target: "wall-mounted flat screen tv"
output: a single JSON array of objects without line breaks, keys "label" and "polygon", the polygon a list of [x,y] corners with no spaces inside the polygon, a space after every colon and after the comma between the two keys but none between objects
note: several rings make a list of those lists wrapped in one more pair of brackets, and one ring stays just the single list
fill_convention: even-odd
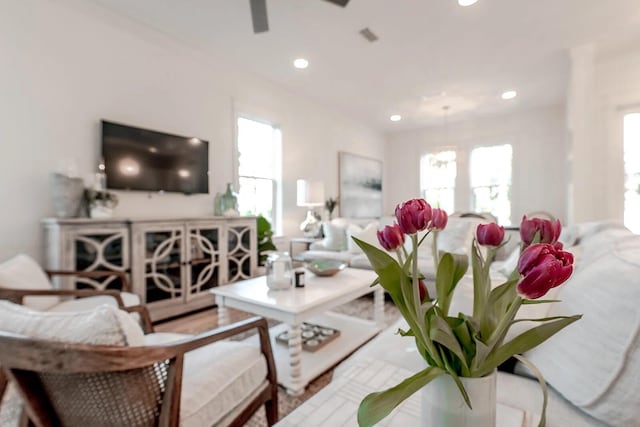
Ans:
[{"label": "wall-mounted flat screen tv", "polygon": [[107,180],[107,188],[159,192],[178,192],[187,194],[208,193],[209,169],[208,142],[197,138],[180,136],[115,123],[102,120],[102,152]]}]

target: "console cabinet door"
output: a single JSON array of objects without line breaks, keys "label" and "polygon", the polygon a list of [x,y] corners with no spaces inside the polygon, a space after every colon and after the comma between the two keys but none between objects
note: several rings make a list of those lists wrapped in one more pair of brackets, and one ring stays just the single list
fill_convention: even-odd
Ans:
[{"label": "console cabinet door", "polygon": [[222,262],[224,241],[224,224],[219,222],[206,222],[190,222],[186,224],[187,242],[186,251],[186,296],[187,300],[191,300],[195,297],[208,294],[208,290],[220,284],[222,279],[226,274],[226,264]]},{"label": "console cabinet door", "polygon": [[164,306],[183,303],[185,299],[185,293],[183,287],[185,280],[185,271],[183,267],[186,261],[185,256],[185,229],[183,223],[153,223],[149,224],[137,223],[132,226],[133,241],[133,274],[135,286],[135,291],[151,309]]},{"label": "console cabinet door", "polygon": [[[60,225],[51,225],[45,228],[46,268],[54,270],[79,271],[94,271],[98,270],[130,273],[129,238],[129,233],[127,225],[123,223],[105,223],[107,224]],[[122,284],[120,279],[114,276],[103,278],[94,278],[55,276],[54,281],[56,287],[67,289],[105,289],[122,290]]]},{"label": "console cabinet door", "polygon": [[255,218],[251,219],[247,219],[230,221],[227,226],[227,259],[228,271],[227,282],[233,282],[239,280],[251,278],[255,273],[257,265],[257,246],[256,223]]}]

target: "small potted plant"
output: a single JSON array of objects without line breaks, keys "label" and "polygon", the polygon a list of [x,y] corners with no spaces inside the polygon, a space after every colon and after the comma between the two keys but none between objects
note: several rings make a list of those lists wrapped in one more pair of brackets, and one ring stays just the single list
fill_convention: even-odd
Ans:
[{"label": "small potted plant", "polygon": [[334,209],[338,204],[338,197],[334,198],[331,197],[325,201],[325,207],[329,214],[329,219],[332,219]]},{"label": "small potted plant", "polygon": [[90,218],[109,218],[113,216],[113,209],[118,205],[118,199],[115,194],[105,190],[85,189],[85,199],[87,203]]},{"label": "small potted plant", "polygon": [[258,263],[261,267],[265,265],[266,260],[268,256],[270,251],[276,251],[277,249],[275,245],[272,240],[273,233],[270,222],[265,218],[261,214],[257,218],[257,228],[258,250],[258,254],[259,258]]}]

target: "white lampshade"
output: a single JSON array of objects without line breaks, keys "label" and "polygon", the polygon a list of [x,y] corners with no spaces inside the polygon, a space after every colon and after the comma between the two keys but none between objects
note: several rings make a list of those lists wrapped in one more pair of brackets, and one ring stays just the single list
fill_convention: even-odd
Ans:
[{"label": "white lampshade", "polygon": [[297,205],[306,207],[313,206],[320,206],[324,205],[324,183],[321,181],[313,181],[302,179],[297,179]]}]

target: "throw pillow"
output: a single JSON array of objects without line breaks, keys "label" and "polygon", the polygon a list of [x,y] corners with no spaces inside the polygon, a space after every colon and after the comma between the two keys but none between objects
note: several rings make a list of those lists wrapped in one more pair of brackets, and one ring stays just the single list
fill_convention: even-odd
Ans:
[{"label": "throw pillow", "polygon": [[[37,290],[49,290],[53,288],[47,276],[40,266],[30,257],[24,254],[20,254],[0,264],[0,287],[12,289]],[[56,296],[36,296],[24,298],[23,304],[31,308],[38,310],[46,310],[57,304],[61,300]]]},{"label": "throw pillow", "polygon": [[609,252],[588,263],[581,263],[567,282],[559,288],[557,298],[562,301],[553,304],[548,316],[579,314],[584,317],[525,354],[540,369],[548,383],[572,403],[590,415],[610,425],[636,425],[640,417],[640,395],[637,391],[637,382],[640,377],[640,312],[637,305],[640,300],[640,287],[637,280],[640,275],[640,237],[635,236],[633,245],[628,238],[618,239]]},{"label": "throw pillow", "polygon": [[347,225],[338,223],[330,222],[324,222],[322,226],[324,237],[322,242],[324,247],[328,250],[335,251],[340,251],[347,250],[347,244],[346,231]]},{"label": "throw pillow", "polygon": [[364,252],[362,250],[351,237],[354,237],[372,245],[380,249],[382,249],[378,241],[377,234],[378,226],[378,222],[374,221],[367,225],[364,229],[354,224],[351,224],[347,227],[346,232],[348,250],[350,253],[359,254]]},{"label": "throw pillow", "polygon": [[90,311],[74,312],[43,312],[6,301],[0,301],[0,329],[4,331],[29,336],[35,338],[66,342],[91,344],[96,345],[139,346],[144,345],[144,335],[142,329],[128,313],[109,305],[102,305]]}]

